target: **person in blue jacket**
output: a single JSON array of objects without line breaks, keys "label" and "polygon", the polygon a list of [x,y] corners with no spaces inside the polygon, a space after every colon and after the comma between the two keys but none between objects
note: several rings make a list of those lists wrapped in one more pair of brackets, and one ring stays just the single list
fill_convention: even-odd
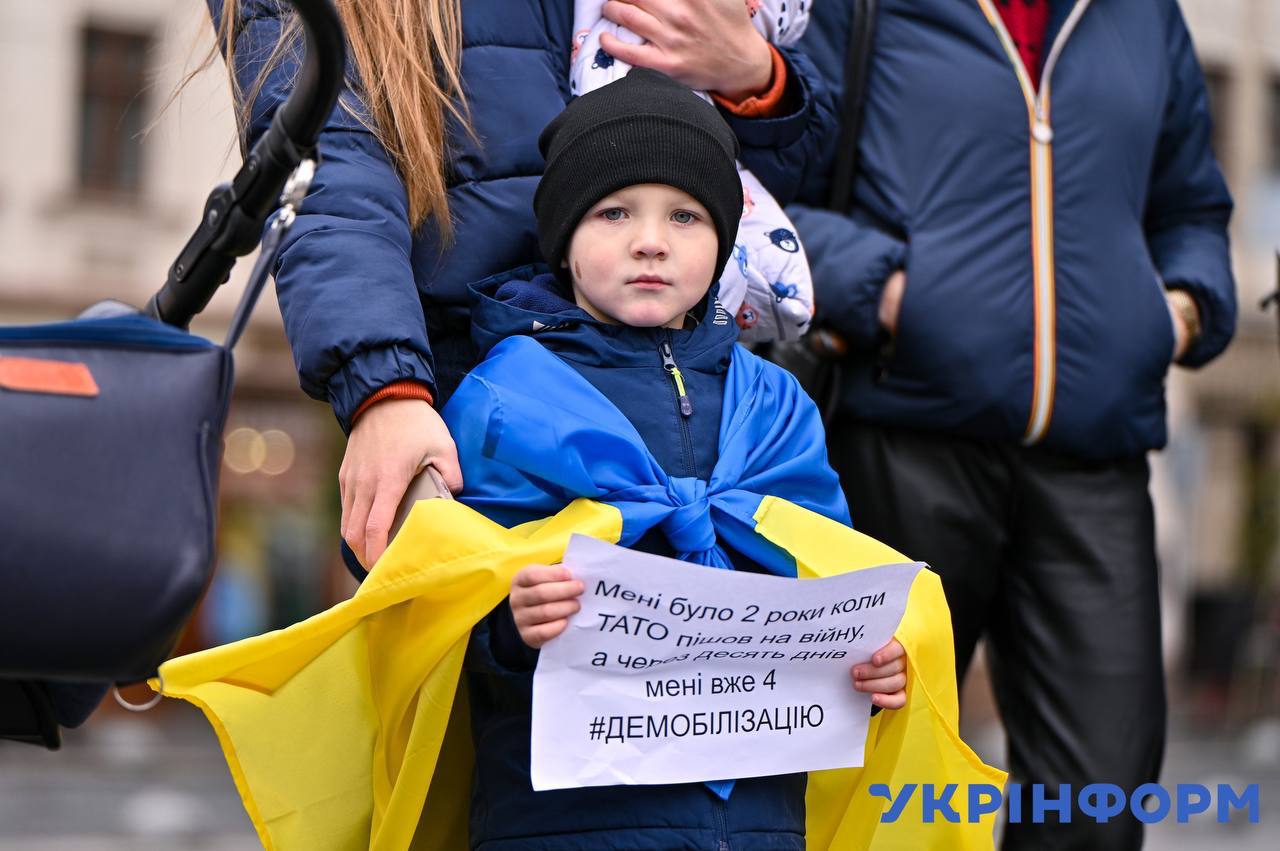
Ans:
[{"label": "person in blue jacket", "polygon": [[[779,496],[845,524],[849,517],[837,477],[828,465],[819,413],[790,374],[735,345],[736,325],[716,299],[716,282],[730,255],[742,205],[734,136],[712,107],[687,88],[651,70],[639,69],[576,100],[543,132],[540,145],[548,163],[534,200],[542,250],[550,266],[526,266],[472,286],[472,336],[485,359],[463,381],[442,414],[457,443],[466,484],[459,499],[506,526],[546,517],[582,496],[617,506],[623,517],[621,544],[713,567],[797,575],[794,560],[756,534],[752,517],[764,495]],[[562,565],[532,565],[516,574],[510,597],[474,630],[466,661],[477,766],[472,792],[471,847],[483,851],[610,849],[800,850],[805,848],[804,774],[734,780],[732,765],[713,767],[706,784],[601,787],[534,792],[530,780],[531,683],[538,648],[562,632],[584,588]],[[904,652],[895,639],[851,672],[855,688],[872,693],[873,706],[897,708],[905,702]]]},{"label": "person in blue jacket", "polygon": [[[573,0],[354,0],[339,4],[350,47],[347,90],[319,138],[321,165],[275,269],[278,298],[302,387],[311,397],[329,402],[349,441],[340,474],[343,537],[363,565],[371,566],[383,551],[396,508],[412,476],[430,462],[454,490],[462,485],[453,440],[436,412],[478,357],[469,337],[468,284],[539,258],[530,201],[543,167],[536,135],[570,100],[569,67],[573,45]],[[794,48],[773,49],[755,29],[743,0],[613,0],[603,15],[645,37],[646,44],[625,44],[606,33],[601,44],[609,54],[637,67],[653,67],[694,88],[713,92],[740,143],[742,160],[783,204],[793,198],[801,173],[834,123],[833,103],[807,60]],[[287,95],[298,68],[292,14],[281,0],[207,0],[241,107],[244,144],[256,142]]]},{"label": "person in blue jacket", "polygon": [[[1077,791],[1095,781],[1130,789],[1159,779],[1166,725],[1156,558],[1146,455],[1166,442],[1164,382],[1171,365],[1199,367],[1223,351],[1233,333],[1237,309],[1226,234],[1232,202],[1210,148],[1210,120],[1202,75],[1176,1],[1096,2],[1081,0],[880,0],[869,66],[864,118],[848,215],[819,208],[827,193],[821,168],[791,213],[813,264],[818,324],[843,336],[848,345],[829,445],[857,527],[938,570],[951,607],[960,677],[984,635],[1015,781]],[[1129,849],[1141,844],[1142,825],[1126,812],[1101,825],[1077,811],[1072,822],[1008,824],[1005,848]],[[816,3],[804,46],[826,77],[839,86],[853,2]]]}]

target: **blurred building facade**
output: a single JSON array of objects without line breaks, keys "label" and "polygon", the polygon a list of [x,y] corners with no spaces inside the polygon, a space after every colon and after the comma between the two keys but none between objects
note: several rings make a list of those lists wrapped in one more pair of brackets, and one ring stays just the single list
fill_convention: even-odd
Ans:
[{"label": "blurred building facade", "polygon": [[1156,461],[1157,513],[1165,572],[1167,644],[1172,656],[1187,659],[1200,674],[1228,676],[1229,661],[1215,661],[1223,652],[1241,663],[1250,649],[1274,657],[1274,626],[1276,589],[1280,570],[1280,354],[1275,313],[1263,313],[1258,303],[1277,286],[1277,250],[1280,246],[1280,4],[1270,0],[1181,0],[1205,73],[1210,105],[1215,123],[1213,144],[1237,204],[1232,226],[1233,262],[1237,278],[1240,313],[1237,336],[1225,354],[1207,368],[1193,373],[1176,369],[1170,379],[1170,446]]},{"label": "blurred building facade", "polygon": [[[1267,575],[1274,581],[1280,554],[1273,545],[1268,553],[1241,552],[1257,546],[1248,539],[1229,542],[1220,536],[1236,532],[1250,510],[1247,482],[1232,482],[1224,472],[1244,463],[1275,466],[1280,423],[1280,374],[1275,317],[1258,309],[1260,300],[1277,286],[1277,251],[1280,247],[1280,5],[1270,0],[1182,0],[1202,60],[1216,124],[1214,144],[1237,203],[1232,232],[1234,264],[1239,287],[1240,321],[1237,337],[1222,359],[1195,375],[1180,374],[1176,383],[1180,417],[1194,419],[1205,432],[1206,475],[1198,514],[1203,534],[1198,534],[1194,554],[1206,583],[1224,582],[1240,569],[1240,559],[1265,558]],[[1280,503],[1273,497],[1270,506],[1254,506],[1253,510],[1268,509],[1273,527],[1280,517]]]},{"label": "blurred building facade", "polygon": [[[199,215],[208,189],[233,173],[240,157],[221,59],[192,81],[178,101],[160,112],[186,70],[205,56],[213,40],[204,4],[190,0],[51,0],[45,3],[0,3],[0,112],[7,120],[0,138],[0,323],[61,319],[106,296],[142,305],[159,284]],[[1258,311],[1258,299],[1276,284],[1274,248],[1280,243],[1280,4],[1272,0],[1181,0],[1208,75],[1216,126],[1215,143],[1238,204],[1233,233],[1241,308],[1240,336],[1223,358],[1196,374],[1176,370],[1170,380],[1171,446],[1155,463],[1155,486],[1165,567],[1171,654],[1186,630],[1183,613],[1197,589],[1230,586],[1269,587],[1278,571],[1280,374],[1274,318]],[[237,354],[238,378],[223,475],[222,555],[226,580],[210,594],[217,611],[207,622],[208,640],[221,641],[305,614],[342,590],[336,570],[336,466],[342,438],[326,408],[301,395],[275,303],[268,291]],[[216,339],[228,321],[248,263],[244,263],[193,329]]]}]

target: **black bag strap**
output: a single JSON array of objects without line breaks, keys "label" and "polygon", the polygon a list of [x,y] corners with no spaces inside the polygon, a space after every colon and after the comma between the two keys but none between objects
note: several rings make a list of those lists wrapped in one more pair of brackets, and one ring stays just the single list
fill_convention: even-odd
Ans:
[{"label": "black bag strap", "polygon": [[42,746],[50,750],[58,750],[61,744],[61,735],[54,706],[43,683],[26,680],[22,681],[0,679],[0,740],[13,740]]},{"label": "black bag strap", "polygon": [[239,303],[230,323],[223,346],[231,351],[236,345],[248,324],[249,318],[270,275],[273,271],[283,240],[293,223],[314,177],[317,164],[314,158],[305,158],[288,180],[280,198],[281,205],[262,240],[260,250]]},{"label": "black bag strap", "polygon": [[848,44],[846,48],[837,153],[830,179],[830,188],[827,207],[833,211],[847,213],[851,205],[853,185],[857,170],[858,144],[861,132],[866,98],[866,84],[870,66],[878,2],[874,0],[853,0],[853,5]]},{"label": "black bag strap", "polygon": [[292,225],[293,216],[281,212],[272,221],[261,243],[261,248],[228,329],[223,345],[228,350],[233,350],[247,326],[250,316],[273,269],[284,237]]}]

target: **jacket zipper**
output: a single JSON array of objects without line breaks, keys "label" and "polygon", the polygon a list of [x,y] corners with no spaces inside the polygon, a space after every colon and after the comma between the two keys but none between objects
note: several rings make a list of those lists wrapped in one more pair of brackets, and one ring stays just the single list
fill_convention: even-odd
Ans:
[{"label": "jacket zipper", "polygon": [[658,346],[664,370],[672,380],[676,400],[683,455],[685,462],[685,471],[688,476],[696,476],[691,432],[687,421],[693,412],[692,403],[686,392],[682,374],[674,358],[669,332],[665,332],[665,337]]},{"label": "jacket zipper", "polygon": [[1025,445],[1035,444],[1044,436],[1051,418],[1056,378],[1056,361],[1055,270],[1053,224],[1053,172],[1052,151],[1053,131],[1050,116],[1050,84],[1052,73],[1067,40],[1092,0],[1077,0],[1053,43],[1044,65],[1038,90],[1033,86],[1029,75],[1002,19],[990,0],[977,0],[978,4],[997,34],[1002,46],[1013,65],[1027,105],[1030,136],[1032,239],[1034,279],[1034,372],[1031,410],[1023,439]]},{"label": "jacket zipper", "polygon": [[726,813],[725,814],[726,805],[725,801],[714,795],[713,805],[716,822],[717,838],[717,851],[731,851],[728,829]]}]

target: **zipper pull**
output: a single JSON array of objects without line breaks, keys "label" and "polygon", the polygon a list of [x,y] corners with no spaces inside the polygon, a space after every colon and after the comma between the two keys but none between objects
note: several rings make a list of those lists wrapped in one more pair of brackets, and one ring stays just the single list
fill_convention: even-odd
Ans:
[{"label": "zipper pull", "polygon": [[682,416],[689,417],[693,411],[691,401],[686,393],[682,375],[675,361],[669,342],[663,342],[659,348],[663,363],[663,367],[671,376],[675,383],[678,394],[679,409]]}]

